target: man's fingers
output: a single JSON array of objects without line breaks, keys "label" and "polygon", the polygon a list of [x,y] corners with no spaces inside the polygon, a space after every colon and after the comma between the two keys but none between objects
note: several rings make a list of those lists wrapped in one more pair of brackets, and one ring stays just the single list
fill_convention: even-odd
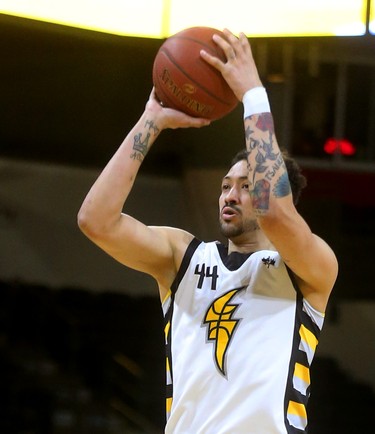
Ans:
[{"label": "man's fingers", "polygon": [[238,38],[228,29],[223,29],[223,32],[228,42],[232,45],[237,43],[238,42]]},{"label": "man's fingers", "polygon": [[233,39],[229,36],[231,35],[236,39],[229,31],[227,31],[231,34],[225,35],[227,39],[222,38],[220,35],[215,34],[213,37],[214,42],[222,49],[225,54],[227,61],[230,61],[236,58],[236,52],[235,45]]},{"label": "man's fingers", "polygon": [[[235,49],[232,44],[225,39],[221,36],[217,34],[214,34],[213,37],[214,42],[221,48],[225,55],[228,63],[228,61],[233,61],[236,57],[236,53]],[[210,55],[207,51],[201,50],[200,54],[205,61],[220,71],[222,71],[226,63],[222,61],[222,60],[215,56]],[[237,39],[234,35],[232,36]]]},{"label": "man's fingers", "polygon": [[220,71],[221,71],[224,64],[218,57],[210,55],[208,52],[202,49],[200,52],[201,57],[209,64],[214,67]]}]

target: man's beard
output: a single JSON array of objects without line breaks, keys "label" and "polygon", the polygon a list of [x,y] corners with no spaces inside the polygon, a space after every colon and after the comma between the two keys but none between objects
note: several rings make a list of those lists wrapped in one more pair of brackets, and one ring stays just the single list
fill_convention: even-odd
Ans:
[{"label": "man's beard", "polygon": [[232,239],[240,236],[245,233],[249,232],[253,232],[260,229],[259,225],[256,219],[242,220],[239,224],[227,223],[220,219],[219,223],[220,225],[220,230],[223,236],[224,236],[228,239]]}]

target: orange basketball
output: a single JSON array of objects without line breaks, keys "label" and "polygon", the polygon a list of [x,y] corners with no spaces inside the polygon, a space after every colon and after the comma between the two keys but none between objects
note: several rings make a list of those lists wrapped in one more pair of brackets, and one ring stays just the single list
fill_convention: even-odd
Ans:
[{"label": "orange basketball", "polygon": [[168,38],[160,48],[155,58],[153,68],[153,81],[157,97],[164,106],[176,109],[195,117],[202,117],[214,120],[224,117],[236,107],[238,100],[222,76],[220,72],[204,61],[199,54],[202,49],[226,62],[225,54],[215,43],[212,39],[214,33],[224,36],[221,31],[207,27],[192,27],[184,30]]}]

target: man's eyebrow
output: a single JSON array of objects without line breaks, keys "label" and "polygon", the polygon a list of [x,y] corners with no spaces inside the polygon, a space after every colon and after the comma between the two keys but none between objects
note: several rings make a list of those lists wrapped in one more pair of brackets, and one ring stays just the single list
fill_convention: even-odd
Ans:
[{"label": "man's eyebrow", "polygon": [[241,180],[248,180],[248,176],[246,175],[238,177],[232,177],[228,175],[227,175],[223,177],[223,181],[228,180],[236,179]]}]

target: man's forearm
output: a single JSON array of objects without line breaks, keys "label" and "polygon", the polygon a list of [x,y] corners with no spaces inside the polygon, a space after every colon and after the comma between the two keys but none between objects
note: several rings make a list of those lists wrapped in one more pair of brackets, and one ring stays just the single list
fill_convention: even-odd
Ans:
[{"label": "man's forearm", "polygon": [[149,112],[145,112],[137,123],[127,136],[107,165],[99,176],[87,195],[82,205],[79,215],[79,221],[81,229],[85,231],[105,231],[119,219],[125,202],[131,190],[141,164],[160,132],[155,120]]},{"label": "man's forearm", "polygon": [[273,118],[269,106],[267,95],[264,88],[255,88],[245,94],[244,101],[244,118],[246,145],[248,156],[249,180],[251,184],[251,194],[254,211],[259,215],[264,215],[268,213],[272,199],[287,196],[291,191],[286,167],[276,139]]}]

